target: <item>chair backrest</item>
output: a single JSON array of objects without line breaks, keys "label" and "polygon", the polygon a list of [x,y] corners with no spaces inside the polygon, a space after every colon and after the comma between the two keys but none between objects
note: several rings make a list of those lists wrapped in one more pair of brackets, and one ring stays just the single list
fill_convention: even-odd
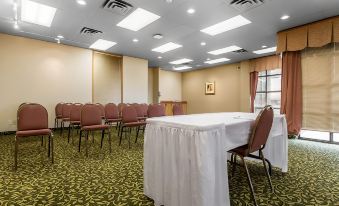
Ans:
[{"label": "chair backrest", "polygon": [[81,113],[80,123],[82,127],[84,126],[101,125],[102,123],[101,111],[100,111],[99,107],[95,104],[86,104],[82,106]]},{"label": "chair backrest", "polygon": [[138,121],[137,114],[135,107],[131,106],[125,106],[127,107],[123,107],[122,112],[122,122],[125,123],[136,122]]},{"label": "chair backrest", "polygon": [[146,103],[142,104],[143,112],[144,117],[147,117],[148,105],[149,104],[144,104]]},{"label": "chair backrest", "polygon": [[62,102],[58,103],[55,107],[55,113],[56,117],[62,117],[63,108],[62,110],[62,108],[64,104],[65,103]]},{"label": "chair backrest", "polygon": [[23,104],[18,108],[17,115],[17,130],[20,131],[31,130],[48,129],[48,113],[47,111],[42,105],[34,103],[25,103],[27,104]]},{"label": "chair backrest", "polygon": [[118,110],[120,115],[121,115],[123,107],[127,106],[127,104],[123,103],[119,103],[118,106]]},{"label": "chair backrest", "polygon": [[102,104],[98,103],[95,104],[99,107],[100,110],[101,118],[105,118],[105,108]]},{"label": "chair backrest", "polygon": [[134,106],[135,109],[137,113],[137,117],[145,117],[144,108],[145,107],[141,104],[138,104]]},{"label": "chair backrest", "polygon": [[172,109],[173,115],[184,115],[184,114],[183,110],[182,105],[178,104],[174,104]]},{"label": "chair backrest", "polygon": [[83,105],[80,103],[76,103],[72,105],[70,115],[70,121],[80,121],[81,117],[81,110]]},{"label": "chair backrest", "polygon": [[119,118],[119,114],[118,107],[113,103],[109,103],[105,105],[105,118],[108,119],[117,119]]},{"label": "chair backrest", "polygon": [[62,118],[70,118],[70,114],[72,107],[73,104],[71,103],[65,103],[64,105],[63,103],[62,110]]},{"label": "chair backrest", "polygon": [[269,105],[264,107],[258,115],[255,122],[252,132],[252,134],[249,140],[248,147],[248,152],[251,153],[260,149],[264,147],[268,138],[271,128],[273,123],[274,113],[272,106]]},{"label": "chair backrest", "polygon": [[148,109],[147,113],[148,117],[152,118],[153,117],[158,117],[165,116],[165,106],[161,104],[153,104],[148,106]]}]

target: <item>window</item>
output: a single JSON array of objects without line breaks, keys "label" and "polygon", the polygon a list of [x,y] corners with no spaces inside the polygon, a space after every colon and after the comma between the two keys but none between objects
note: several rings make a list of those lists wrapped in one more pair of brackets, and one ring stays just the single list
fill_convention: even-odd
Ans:
[{"label": "window", "polygon": [[264,106],[268,105],[272,105],[274,109],[275,113],[279,114],[280,113],[281,91],[281,69],[274,69],[276,70],[272,70],[259,72],[258,82],[256,95],[255,102],[255,112],[257,112],[261,110]]},{"label": "window", "polygon": [[300,135],[301,138],[311,139],[313,140],[330,141],[330,133],[328,132],[319,131],[305,130],[301,130]]}]

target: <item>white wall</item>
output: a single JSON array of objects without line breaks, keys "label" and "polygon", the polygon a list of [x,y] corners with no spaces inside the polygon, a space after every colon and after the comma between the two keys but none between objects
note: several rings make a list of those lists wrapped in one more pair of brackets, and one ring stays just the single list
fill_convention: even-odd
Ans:
[{"label": "white wall", "polygon": [[54,126],[55,105],[59,102],[91,102],[92,96],[92,51],[78,48],[19,37],[2,34],[0,34],[0,92],[1,96],[0,113],[0,131],[16,130],[16,112],[19,105],[24,102],[36,102],[45,106],[49,114],[49,128]]},{"label": "white wall", "polygon": [[160,101],[181,101],[182,99],[182,73],[178,72],[167,71],[165,70],[160,69],[159,72],[159,91],[161,96],[159,98]]},{"label": "white wall", "polygon": [[123,102],[126,103],[147,103],[148,101],[148,60],[143,59],[124,56],[123,57],[123,61],[122,65],[123,71]]}]

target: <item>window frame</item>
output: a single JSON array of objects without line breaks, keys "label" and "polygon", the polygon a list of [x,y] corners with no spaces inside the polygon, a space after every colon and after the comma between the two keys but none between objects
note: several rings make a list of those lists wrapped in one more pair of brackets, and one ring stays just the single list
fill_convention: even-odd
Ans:
[{"label": "window frame", "polygon": [[[280,93],[281,95],[281,89],[279,90],[275,90],[269,91],[267,90],[268,86],[268,79],[269,77],[282,76],[282,75],[281,71],[279,74],[268,74],[268,70],[265,70],[265,74],[264,75],[258,75],[258,79],[264,77],[266,81],[265,82],[265,91],[256,91],[256,95],[259,94],[265,94],[265,102],[267,106],[268,98],[268,94],[271,93]],[[256,106],[255,101],[254,104],[254,111],[258,110],[258,109],[260,110],[264,108],[263,106]],[[281,108],[280,106],[278,107],[274,107],[272,104],[273,109],[278,110],[282,109]],[[275,68],[278,69],[280,68]],[[260,74],[260,72],[258,73]]]}]

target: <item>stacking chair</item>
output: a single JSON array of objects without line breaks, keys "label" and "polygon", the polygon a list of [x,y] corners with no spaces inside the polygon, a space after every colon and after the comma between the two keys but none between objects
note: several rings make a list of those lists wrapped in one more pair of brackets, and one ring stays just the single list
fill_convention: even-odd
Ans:
[{"label": "stacking chair", "polygon": [[52,156],[51,157],[52,164],[54,162],[53,147],[53,138],[52,131],[48,127],[48,113],[46,109],[42,105],[33,103],[25,103],[27,104],[22,104],[19,108],[17,112],[17,131],[15,137],[14,165],[14,169],[17,170],[17,165],[18,147],[20,139],[29,137],[34,136],[48,136],[48,157]]},{"label": "stacking chair", "polygon": [[135,142],[137,142],[137,140],[139,132],[141,126],[145,126],[147,122],[143,121],[138,121],[137,113],[135,107],[131,106],[127,106],[122,109],[122,123],[119,135],[120,136],[119,147],[121,144],[123,133],[125,133],[125,138],[128,132],[129,133],[128,137],[129,149],[130,147],[130,139],[132,128],[136,128],[137,130],[136,134],[136,138]]},{"label": "stacking chair", "polygon": [[143,121],[145,121],[147,117],[145,116],[144,107],[142,104],[138,104],[134,106],[135,109],[137,113],[138,120]]},{"label": "stacking chair", "polygon": [[153,104],[148,106],[147,116],[150,118],[154,117],[158,117],[165,116],[165,106],[162,104]]},{"label": "stacking chair", "polygon": [[259,151],[259,156],[263,163],[265,172],[272,192],[273,192],[273,188],[270,176],[265,163],[265,158],[262,151],[264,148],[266,143],[272,126],[274,114],[272,106],[265,106],[259,114],[256,119],[255,124],[253,128],[251,136],[249,140],[248,144],[238,147],[229,151],[232,155],[231,158],[231,162],[233,165],[232,174],[233,176],[235,171],[236,165],[236,158],[238,155],[241,159],[244,167],[246,171],[248,183],[250,188],[253,201],[256,206],[257,204],[256,199],[248,168],[246,162],[244,158],[247,157],[256,157],[255,155],[249,154],[254,152]]},{"label": "stacking chair", "polygon": [[119,116],[122,117],[122,109],[128,105],[124,103],[119,103],[118,106]]},{"label": "stacking chair", "polygon": [[144,103],[143,105],[142,103],[143,114],[146,118],[147,117],[148,105],[149,104]]},{"label": "stacking chair", "polygon": [[73,129],[77,127],[78,127],[79,129],[80,125],[81,109],[83,105],[80,103],[76,103],[72,105],[70,113],[70,118],[68,130],[68,144],[70,140],[70,136],[72,139],[72,145],[73,143],[73,134],[72,136],[71,131],[73,131]]},{"label": "stacking chair", "polygon": [[63,120],[62,119],[62,108],[64,103],[60,102],[62,103],[58,103],[55,108],[55,119],[54,128],[57,129],[59,125],[59,121]]},{"label": "stacking chair", "polygon": [[119,114],[118,107],[113,103],[108,103],[107,105],[106,103],[104,110],[105,108],[105,124],[111,125],[116,124],[116,129],[119,128],[121,120],[120,116],[119,118]]},{"label": "stacking chair", "polygon": [[103,119],[105,119],[105,107],[101,104],[100,103],[96,103],[97,106],[99,107],[102,120]]},{"label": "stacking chair", "polygon": [[182,105],[178,104],[174,104],[172,109],[173,115],[184,115],[184,114],[183,110]]},{"label": "stacking chair", "polygon": [[70,114],[72,107],[72,103],[66,103],[64,104],[63,104],[62,108],[62,112],[61,127],[61,134],[62,136],[63,132],[65,126],[65,122],[66,123],[68,122],[69,124],[70,118]]},{"label": "stacking chair", "polygon": [[[111,134],[109,129],[109,125],[102,124],[102,116],[100,108],[95,104],[84,104],[86,105],[82,106],[81,112],[81,116],[80,121],[81,127],[79,139],[79,151],[80,153],[81,146],[81,142],[82,134],[85,133],[86,140],[85,141],[86,156],[88,156],[88,140],[89,132],[100,131],[102,132],[101,139],[101,149],[103,145],[104,134],[108,134],[109,148],[111,154]],[[107,131],[107,133],[104,132]]]}]

